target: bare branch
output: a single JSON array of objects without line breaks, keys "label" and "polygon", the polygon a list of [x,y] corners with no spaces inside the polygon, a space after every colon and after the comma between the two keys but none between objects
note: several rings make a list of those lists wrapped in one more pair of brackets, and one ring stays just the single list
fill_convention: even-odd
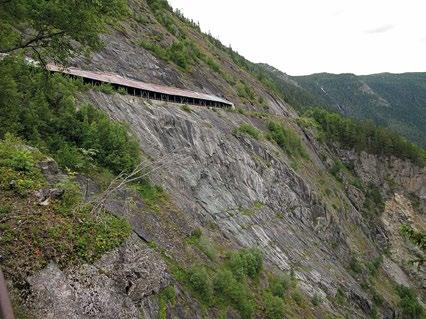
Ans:
[{"label": "bare branch", "polygon": [[108,186],[106,190],[100,194],[90,202],[93,206],[91,212],[93,215],[97,215],[104,207],[106,200],[112,196],[116,192],[120,190],[126,186],[132,183],[139,181],[168,166],[175,165],[180,165],[189,158],[178,154],[164,156],[153,162],[146,160],[141,161],[138,166],[135,167],[134,170],[127,174],[122,172],[115,178],[111,182]]}]

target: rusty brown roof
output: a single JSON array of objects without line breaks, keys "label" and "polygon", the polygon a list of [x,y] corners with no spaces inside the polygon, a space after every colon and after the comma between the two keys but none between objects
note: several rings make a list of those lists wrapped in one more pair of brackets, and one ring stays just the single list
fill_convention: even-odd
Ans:
[{"label": "rusty brown roof", "polygon": [[216,96],[208,94],[161,85],[144,82],[123,77],[117,74],[105,72],[93,71],[87,71],[72,67],[64,68],[59,67],[53,64],[48,64],[47,67],[50,71],[63,73],[79,77],[87,78],[107,83],[115,84],[158,93],[205,100],[224,103],[233,106],[232,102],[226,100]]}]

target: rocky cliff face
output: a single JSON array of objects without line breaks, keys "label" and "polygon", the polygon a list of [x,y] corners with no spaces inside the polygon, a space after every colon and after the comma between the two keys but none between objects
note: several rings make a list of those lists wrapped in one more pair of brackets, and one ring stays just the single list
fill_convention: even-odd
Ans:
[{"label": "rocky cliff face", "polygon": [[[136,318],[139,310],[149,318],[155,318],[158,311],[155,295],[170,282],[170,274],[161,257],[146,245],[145,240],[156,244],[185,265],[191,265],[190,254],[184,246],[184,238],[190,235],[192,229],[201,228],[209,239],[229,248],[258,247],[264,255],[268,268],[275,272],[293,270],[301,288],[308,297],[320,296],[323,301],[322,307],[335,314],[349,313],[351,317],[363,318],[372,315],[373,303],[371,293],[362,286],[363,280],[351,268],[356,257],[367,262],[383,254],[387,247],[390,253],[385,256],[376,290],[384,293],[383,315],[388,318],[394,316],[392,291],[386,291],[386,285],[394,282],[417,286],[415,280],[424,280],[424,272],[416,270],[402,261],[410,258],[410,248],[398,234],[398,228],[402,221],[415,222],[416,227],[424,228],[424,215],[413,211],[403,194],[393,193],[387,181],[391,175],[397,187],[424,196],[425,184],[425,171],[395,159],[384,161],[365,154],[358,155],[341,151],[340,158],[355,164],[355,172],[365,183],[372,182],[380,186],[389,197],[385,211],[379,220],[372,221],[362,212],[364,194],[355,188],[360,194],[357,200],[327,173],[327,159],[324,163],[316,154],[327,154],[331,159],[337,156],[316,142],[305,138],[305,144],[312,159],[300,161],[297,165],[271,142],[233,134],[233,129],[246,122],[266,131],[264,119],[221,110],[193,107],[190,113],[176,105],[147,101],[137,97],[91,93],[90,98],[93,103],[108,112],[112,118],[126,122],[138,138],[144,154],[153,161],[162,161],[173,156],[175,161],[164,166],[151,177],[167,191],[173,204],[162,213],[154,213],[130,193],[119,193],[107,206],[114,213],[125,217],[130,221],[137,236],[133,236],[123,248],[109,254],[93,265],[61,271],[53,264],[29,280],[33,296],[30,300],[40,318]],[[179,296],[181,303],[169,309],[169,314],[181,318],[197,317],[201,316],[195,301],[183,291]],[[342,305],[335,305],[335,296],[342,293],[347,301]],[[191,306],[185,313],[180,307],[185,304]],[[331,196],[322,194],[324,185],[328,190]]]},{"label": "rocky cliff face", "polygon": [[[312,133],[298,126],[296,113],[249,73],[238,68],[231,59],[202,42],[216,54],[224,70],[251,85],[266,107],[244,102],[232,85],[203,65],[196,65],[189,74],[170,64],[160,60],[134,42],[141,36],[164,29],[157,23],[144,2],[135,1],[133,9],[148,15],[152,21],[147,24],[132,24],[106,38],[108,46],[90,62],[76,61],[82,67],[116,72],[142,80],[199,90],[224,96],[242,106],[246,111],[237,112],[199,107],[183,110],[181,106],[124,95],[90,92],[80,97],[107,112],[111,118],[125,122],[138,139],[144,156],[158,167],[149,178],[165,189],[168,199],[153,207],[130,189],[123,189],[107,200],[106,207],[112,213],[128,219],[134,232],[124,246],[109,253],[93,264],[59,270],[54,263],[28,279],[26,304],[36,318],[164,318],[161,308],[161,290],[171,283],[177,288],[176,303],[167,305],[166,318],[218,318],[217,311],[204,309],[187,289],[173,277],[171,260],[186,268],[197,263],[211,263],[206,254],[185,243],[194,230],[201,229],[204,237],[218,250],[224,251],[246,247],[258,247],[264,256],[267,270],[275,273],[293,272],[306,300],[316,297],[323,301],[317,310],[309,304],[288,316],[294,318],[308,317],[347,316],[351,318],[368,318],[377,314],[385,318],[393,318],[399,315],[394,287],[398,283],[424,289],[425,271],[407,263],[416,250],[398,234],[400,225],[407,222],[417,229],[425,229],[426,171],[398,159],[383,159],[367,154],[359,154],[319,143]],[[308,155],[306,159],[290,157],[274,143],[265,138],[256,139],[234,131],[242,124],[249,123],[266,134],[269,119],[280,120],[298,134]],[[365,187],[371,184],[378,188],[385,201],[384,212],[378,216],[369,215],[365,206],[367,192],[353,182],[357,177]],[[338,180],[328,172],[337,159],[353,168]],[[95,182],[82,177],[80,183],[89,198],[100,191]],[[368,267],[382,255],[375,277],[369,275]],[[411,193],[421,199],[420,211],[415,209],[408,198]],[[239,318],[232,309],[225,314],[229,318]],[[187,36],[193,38],[202,38],[199,33],[192,31]],[[377,294],[382,299],[379,307],[375,301]]]}]

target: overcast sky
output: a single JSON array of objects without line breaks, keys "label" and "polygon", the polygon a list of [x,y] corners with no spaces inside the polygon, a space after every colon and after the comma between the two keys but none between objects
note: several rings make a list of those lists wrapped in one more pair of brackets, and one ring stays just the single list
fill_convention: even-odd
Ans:
[{"label": "overcast sky", "polygon": [[168,0],[174,8],[179,8],[189,18],[199,21],[203,31],[209,31],[226,45],[231,44],[234,49],[253,62],[266,62],[291,75],[301,75],[321,72],[367,74],[383,72],[399,73],[403,72],[426,71],[426,0],[250,0]]}]

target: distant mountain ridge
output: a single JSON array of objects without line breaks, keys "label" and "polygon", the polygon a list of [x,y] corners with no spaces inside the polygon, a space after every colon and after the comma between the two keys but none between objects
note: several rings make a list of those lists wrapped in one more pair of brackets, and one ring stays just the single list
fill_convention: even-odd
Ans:
[{"label": "distant mountain ridge", "polygon": [[424,147],[426,146],[426,73],[406,73],[400,74],[384,73],[360,76],[346,73],[340,74],[321,73],[303,76],[290,76],[266,64],[258,64],[262,69],[270,75],[288,103],[292,105],[300,111],[317,106],[323,106],[351,117],[367,120],[371,119],[377,124],[388,127],[404,136],[408,139]]}]

